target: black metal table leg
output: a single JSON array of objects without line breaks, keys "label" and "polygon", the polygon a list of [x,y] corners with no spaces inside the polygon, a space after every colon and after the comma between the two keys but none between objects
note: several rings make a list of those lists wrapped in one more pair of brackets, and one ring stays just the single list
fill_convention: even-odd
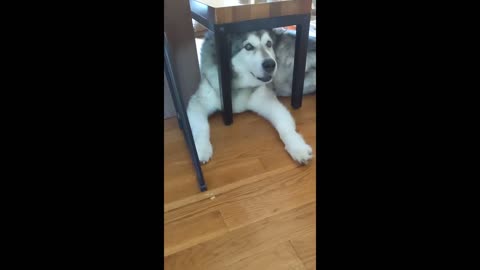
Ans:
[{"label": "black metal table leg", "polygon": [[307,47],[309,35],[310,15],[308,14],[303,17],[301,23],[296,25],[296,33],[295,48],[294,65],[292,87],[292,97],[291,104],[294,109],[300,108],[302,103],[304,82],[306,62],[307,52]]},{"label": "black metal table leg", "polygon": [[179,126],[182,131],[184,130],[183,125],[183,124],[179,115],[177,111],[177,113],[176,115],[178,122]]},{"label": "black metal table leg", "polygon": [[164,32],[164,65],[166,76],[177,113],[177,118],[179,122],[180,128],[182,129],[195,169],[197,175],[197,179],[199,187],[202,192],[207,190],[207,186],[204,180],[203,175],[198,157],[196,150],[194,141],[192,133],[183,101],[176,84],[177,80],[172,68],[171,55],[166,35]]},{"label": "black metal table leg", "polygon": [[231,125],[233,122],[232,102],[231,89],[231,77],[230,54],[231,56],[230,44],[228,43],[227,34],[224,27],[220,26],[215,26],[214,34],[217,59],[218,66],[219,82],[222,104],[224,125]]}]

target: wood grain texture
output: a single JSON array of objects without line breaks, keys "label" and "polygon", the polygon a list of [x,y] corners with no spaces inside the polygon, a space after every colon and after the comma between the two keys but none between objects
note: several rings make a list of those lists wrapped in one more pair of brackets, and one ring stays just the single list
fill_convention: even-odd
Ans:
[{"label": "wood grain texture", "polygon": [[250,270],[254,269],[269,270],[304,270],[306,269],[289,242],[285,242],[273,248],[247,258],[228,266],[228,270]]},{"label": "wood grain texture", "polygon": [[279,2],[292,1],[296,1],[294,0],[194,0],[196,1],[215,8],[229,7],[247,5],[255,5],[269,3]]},{"label": "wood grain texture", "polygon": [[[165,216],[169,216],[164,222],[169,222],[184,216],[193,214],[189,212],[191,208],[193,212],[199,205],[209,205],[210,208],[213,203],[205,199],[216,198],[215,202],[220,202],[224,194],[228,192],[228,196],[230,197],[241,190],[243,193],[243,189],[239,189],[240,187],[256,185],[256,182],[266,183],[266,180],[271,181],[269,180],[274,179],[279,175],[297,167],[296,164],[269,171],[265,173],[240,180],[230,184],[219,187],[214,189],[210,189],[206,192],[198,193],[192,196],[165,204],[164,207]],[[200,209],[206,209],[204,206]]]},{"label": "wood grain texture", "polygon": [[249,20],[268,18],[291,15],[309,14],[311,12],[312,0],[284,0],[270,1],[262,0],[246,1],[238,0],[234,1],[224,0],[190,0],[192,11],[206,19],[213,24],[220,24],[244,21]]},{"label": "wood grain texture", "polygon": [[184,269],[194,270],[197,269],[207,269],[211,270],[220,269],[229,269],[228,266],[267,250],[271,249],[286,241],[308,234],[315,230],[315,202],[298,208],[273,216],[251,224],[245,227],[232,231],[214,239],[179,252],[164,258],[164,268],[169,270]]},{"label": "wood grain texture", "polygon": [[304,265],[306,270],[316,270],[316,230],[305,235],[298,238],[292,239],[290,241],[297,255],[300,259]]},{"label": "wood grain texture", "polygon": [[164,213],[164,220],[165,224],[181,219],[194,217],[203,215],[211,211],[220,211],[229,229],[235,229],[254,222],[304,205],[312,202],[316,200],[315,193],[316,186],[315,175],[313,166],[309,167],[287,167],[280,172],[274,171],[268,178],[258,181],[244,184],[223,194],[215,194],[215,199],[199,201],[168,212]]},{"label": "wood grain texture", "polygon": [[217,237],[217,236],[227,232],[227,228],[219,211],[214,211],[198,217],[182,220],[165,225],[164,232],[164,257],[208,240]]},{"label": "wood grain texture", "polygon": [[256,182],[266,179],[270,179],[282,173],[291,169],[295,168],[297,166],[289,166],[285,167],[274,170],[268,171],[268,172],[242,179],[229,184],[212,189],[210,189],[206,192],[198,193],[192,196],[187,197],[183,199],[178,200],[168,203],[164,205],[164,211],[170,215],[171,215],[173,210],[182,207],[187,207],[187,208],[193,204],[198,205],[209,201],[199,202],[207,199],[218,198],[218,196],[231,191],[235,190],[240,187],[247,185],[251,185]]},{"label": "wood grain texture", "polygon": [[316,189],[315,169],[310,165],[309,167],[299,168],[302,170],[293,169],[281,174],[277,175],[269,181],[267,186],[266,181],[262,181],[248,189],[246,187],[243,194],[237,197],[231,196],[234,200],[229,203],[222,206],[220,210],[227,226],[231,229],[238,228],[273,215],[287,211],[315,201],[316,197],[315,189]]}]

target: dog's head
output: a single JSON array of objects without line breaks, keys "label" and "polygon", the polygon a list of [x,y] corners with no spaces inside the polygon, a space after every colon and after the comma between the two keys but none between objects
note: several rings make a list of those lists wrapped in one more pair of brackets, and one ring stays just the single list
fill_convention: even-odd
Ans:
[{"label": "dog's head", "polygon": [[274,50],[274,45],[275,37],[271,31],[261,30],[262,31],[257,31],[240,34],[232,35],[231,39],[232,51],[232,70],[238,75],[240,80],[245,82],[248,81],[252,84],[259,85],[271,82],[274,75],[277,69],[277,63]]}]

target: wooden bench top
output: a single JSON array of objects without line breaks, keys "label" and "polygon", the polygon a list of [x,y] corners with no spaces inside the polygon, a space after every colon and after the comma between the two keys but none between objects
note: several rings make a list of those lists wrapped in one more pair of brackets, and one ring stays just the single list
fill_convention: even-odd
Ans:
[{"label": "wooden bench top", "polygon": [[[312,0],[189,0],[191,11],[204,20],[211,24],[220,24],[237,22],[249,20],[269,18],[282,16],[293,15],[310,14],[312,6]],[[203,24],[205,22],[198,21]]]},{"label": "wooden bench top", "polygon": [[194,0],[196,1],[204,4],[214,8],[221,8],[237,6],[246,5],[253,5],[257,4],[270,3],[286,1],[296,1],[294,0]]}]

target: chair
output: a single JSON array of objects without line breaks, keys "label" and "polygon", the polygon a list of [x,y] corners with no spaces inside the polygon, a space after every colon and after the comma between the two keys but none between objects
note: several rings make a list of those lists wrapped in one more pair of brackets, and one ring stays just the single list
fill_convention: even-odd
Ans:
[{"label": "chair", "polygon": [[254,31],[264,29],[269,29],[292,25],[296,25],[296,35],[294,65],[292,88],[292,99],[291,104],[294,109],[300,108],[302,102],[308,39],[309,33],[310,17],[312,5],[312,0],[189,0],[192,17],[198,22],[210,30],[214,32],[218,63],[219,82],[222,99],[223,115],[224,124],[229,125],[233,123],[231,88],[231,81],[232,73],[229,62],[231,57],[230,44],[228,45],[227,34],[232,33]]},{"label": "chair", "polygon": [[207,190],[207,186],[204,180],[203,174],[201,168],[199,159],[196,150],[195,144],[190,126],[185,107],[183,102],[182,97],[179,92],[177,86],[177,80],[172,67],[171,54],[167,36],[164,31],[164,64],[165,72],[174,104],[177,114],[177,119],[180,127],[184,135],[197,176],[197,179],[200,190],[203,192]]}]

